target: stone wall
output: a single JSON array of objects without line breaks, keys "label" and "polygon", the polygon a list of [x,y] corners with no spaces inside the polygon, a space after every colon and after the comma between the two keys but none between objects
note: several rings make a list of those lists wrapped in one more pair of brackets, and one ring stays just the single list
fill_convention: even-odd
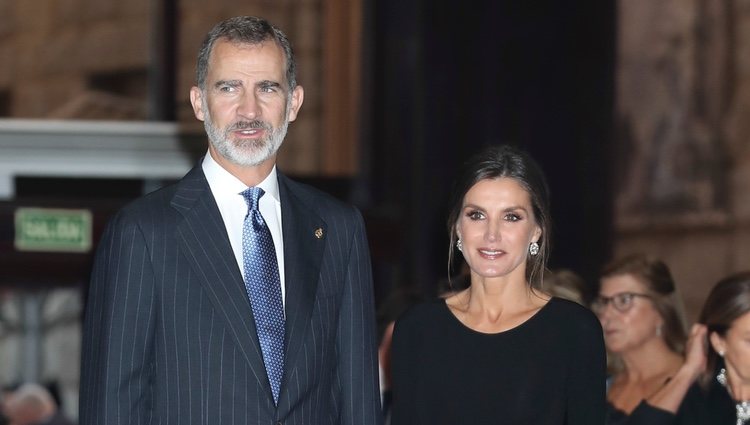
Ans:
[{"label": "stone wall", "polygon": [[[143,120],[147,118],[148,69],[152,31],[152,0],[119,1],[109,0],[50,0],[28,1],[0,0],[0,79],[0,100],[7,99],[8,105],[0,105],[0,111],[9,111],[9,118],[39,118]],[[321,161],[323,69],[322,4],[321,0],[281,1],[256,0],[240,2],[225,0],[210,1],[184,0],[179,2],[177,43],[176,108],[175,114],[181,122],[195,122],[187,95],[194,81],[194,68],[197,51],[205,34],[217,21],[231,16],[244,14],[264,16],[284,30],[292,41],[298,61],[298,80],[305,88],[304,106],[298,120],[290,126],[288,138],[280,155],[279,163],[288,173],[310,175],[320,173]],[[102,86],[101,80],[109,82]]]},{"label": "stone wall", "polygon": [[671,268],[683,294],[690,321],[695,319],[710,288],[721,277],[736,271],[750,269],[750,173],[750,12],[750,1],[707,0],[619,1],[619,27],[616,105],[617,117],[616,164],[616,255],[644,251],[664,259]]}]

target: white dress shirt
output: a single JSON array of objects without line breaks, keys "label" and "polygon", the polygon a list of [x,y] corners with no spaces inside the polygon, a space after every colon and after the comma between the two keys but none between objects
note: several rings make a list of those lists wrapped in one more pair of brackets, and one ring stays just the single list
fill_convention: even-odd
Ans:
[{"label": "white dress shirt", "polygon": [[[244,220],[248,210],[248,205],[241,193],[247,189],[246,185],[216,162],[208,151],[203,160],[202,168],[218,207],[226,228],[234,255],[240,271],[244,277],[242,238]],[[281,209],[276,166],[258,186],[266,193],[260,198],[259,209],[270,231],[275,247],[281,285],[282,301],[285,306],[285,284]]]}]

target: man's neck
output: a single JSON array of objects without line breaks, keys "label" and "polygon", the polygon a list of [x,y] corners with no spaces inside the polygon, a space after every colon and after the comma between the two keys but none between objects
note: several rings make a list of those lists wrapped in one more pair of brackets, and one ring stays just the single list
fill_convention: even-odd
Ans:
[{"label": "man's neck", "polygon": [[249,187],[256,186],[266,179],[273,169],[275,165],[276,155],[271,156],[265,161],[255,166],[242,166],[234,163],[228,160],[212,149],[209,149],[209,153],[216,163]]}]

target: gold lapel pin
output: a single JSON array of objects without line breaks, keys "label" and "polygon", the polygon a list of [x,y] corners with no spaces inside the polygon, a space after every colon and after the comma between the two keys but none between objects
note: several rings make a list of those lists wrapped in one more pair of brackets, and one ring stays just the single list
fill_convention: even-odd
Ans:
[{"label": "gold lapel pin", "polygon": [[322,239],[323,235],[323,229],[321,228],[317,228],[314,232],[315,237],[318,239]]}]

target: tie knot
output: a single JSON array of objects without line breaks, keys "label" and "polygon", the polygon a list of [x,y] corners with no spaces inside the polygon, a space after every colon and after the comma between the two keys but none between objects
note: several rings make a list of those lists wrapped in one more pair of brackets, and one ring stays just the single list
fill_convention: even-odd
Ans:
[{"label": "tie knot", "polygon": [[244,197],[250,211],[254,210],[258,210],[259,206],[259,199],[264,195],[264,191],[259,187],[251,187],[240,193]]}]

